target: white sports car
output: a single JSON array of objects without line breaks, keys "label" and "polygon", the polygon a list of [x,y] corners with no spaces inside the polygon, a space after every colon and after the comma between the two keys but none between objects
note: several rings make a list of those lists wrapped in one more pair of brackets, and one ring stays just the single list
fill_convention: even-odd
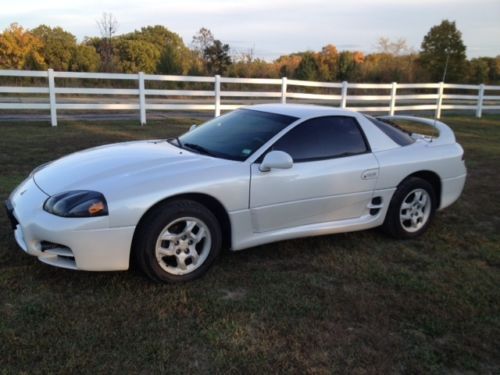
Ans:
[{"label": "white sports car", "polygon": [[[359,113],[327,107],[273,104],[252,106],[217,117],[177,138],[114,144],[81,151],[38,167],[12,193],[6,205],[18,245],[26,252],[51,265],[65,268],[91,271],[126,270],[133,261],[152,279],[158,281],[186,281],[202,275],[210,266],[223,247],[239,250],[279,240],[360,230],[381,226],[389,234],[398,238],[410,238],[422,234],[428,226],[436,210],[449,206],[460,196],[467,175],[462,150],[450,128],[439,121],[401,116],[374,118]],[[435,137],[407,133],[391,123],[392,119],[410,120],[437,128],[439,135]]]}]

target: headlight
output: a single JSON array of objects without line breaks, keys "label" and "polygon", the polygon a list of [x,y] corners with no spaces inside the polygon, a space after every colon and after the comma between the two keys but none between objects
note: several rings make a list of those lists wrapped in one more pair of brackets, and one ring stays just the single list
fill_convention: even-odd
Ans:
[{"label": "headlight", "polygon": [[108,215],[108,210],[107,203],[103,195],[99,192],[78,190],[61,193],[50,197],[46,200],[43,207],[45,211],[61,217],[92,217]]}]

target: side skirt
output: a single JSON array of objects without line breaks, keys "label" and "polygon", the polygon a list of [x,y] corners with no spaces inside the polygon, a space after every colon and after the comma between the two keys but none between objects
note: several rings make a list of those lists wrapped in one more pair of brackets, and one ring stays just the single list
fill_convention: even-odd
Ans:
[{"label": "side skirt", "polygon": [[[378,212],[374,215],[367,213],[360,217],[334,221],[311,224],[257,233],[253,229],[251,213],[249,209],[237,211],[229,213],[232,230],[232,246],[231,250],[236,251],[268,243],[296,238],[325,235],[339,233],[358,231],[373,228],[383,224],[389,204],[395,189],[386,189],[376,191],[374,196],[382,196],[382,203]],[[366,210],[369,212],[371,206],[369,205]]]}]

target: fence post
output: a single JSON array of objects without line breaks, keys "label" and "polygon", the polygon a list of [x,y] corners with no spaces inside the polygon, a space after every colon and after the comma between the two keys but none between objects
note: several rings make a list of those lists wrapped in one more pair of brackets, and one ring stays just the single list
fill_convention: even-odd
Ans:
[{"label": "fence post", "polygon": [[342,83],[341,96],[341,100],[340,107],[342,108],[346,108],[347,97],[348,83],[347,81],[343,81]]},{"label": "fence post", "polygon": [[392,82],[391,92],[390,107],[389,115],[392,116],[394,116],[395,110],[396,98],[397,86],[397,82]]},{"label": "fence post", "polygon": [[220,105],[221,107],[220,99],[221,83],[221,79],[220,75],[215,75],[215,117],[221,116],[220,115]]},{"label": "fence post", "polygon": [[281,90],[281,102],[282,104],[286,104],[287,88],[287,77],[282,77]]},{"label": "fence post", "polygon": [[145,125],[146,123],[146,107],[145,86],[144,75],[143,71],[138,73],[139,87],[139,95],[140,117],[140,122],[141,126]]},{"label": "fence post", "polygon": [[51,124],[53,127],[57,126],[57,114],[56,101],[55,84],[54,73],[53,69],[48,69],[48,78],[49,94],[50,108],[51,120]]},{"label": "fence post", "polygon": [[481,118],[482,114],[482,110],[484,97],[484,84],[480,84],[479,87],[478,99],[476,111],[476,116],[477,118]]},{"label": "fence post", "polygon": [[438,96],[436,104],[435,117],[436,119],[440,119],[441,115],[441,110],[443,97],[444,87],[444,82],[439,82],[438,91]]}]

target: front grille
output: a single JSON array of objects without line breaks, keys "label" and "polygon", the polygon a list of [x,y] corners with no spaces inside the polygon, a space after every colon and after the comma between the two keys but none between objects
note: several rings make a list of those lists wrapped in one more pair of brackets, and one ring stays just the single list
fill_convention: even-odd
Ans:
[{"label": "front grille", "polygon": [[11,200],[6,200],[5,203],[4,203],[8,218],[10,222],[11,226],[12,229],[15,230],[18,224],[19,224],[13,213],[13,207],[11,202],[9,201]]}]

